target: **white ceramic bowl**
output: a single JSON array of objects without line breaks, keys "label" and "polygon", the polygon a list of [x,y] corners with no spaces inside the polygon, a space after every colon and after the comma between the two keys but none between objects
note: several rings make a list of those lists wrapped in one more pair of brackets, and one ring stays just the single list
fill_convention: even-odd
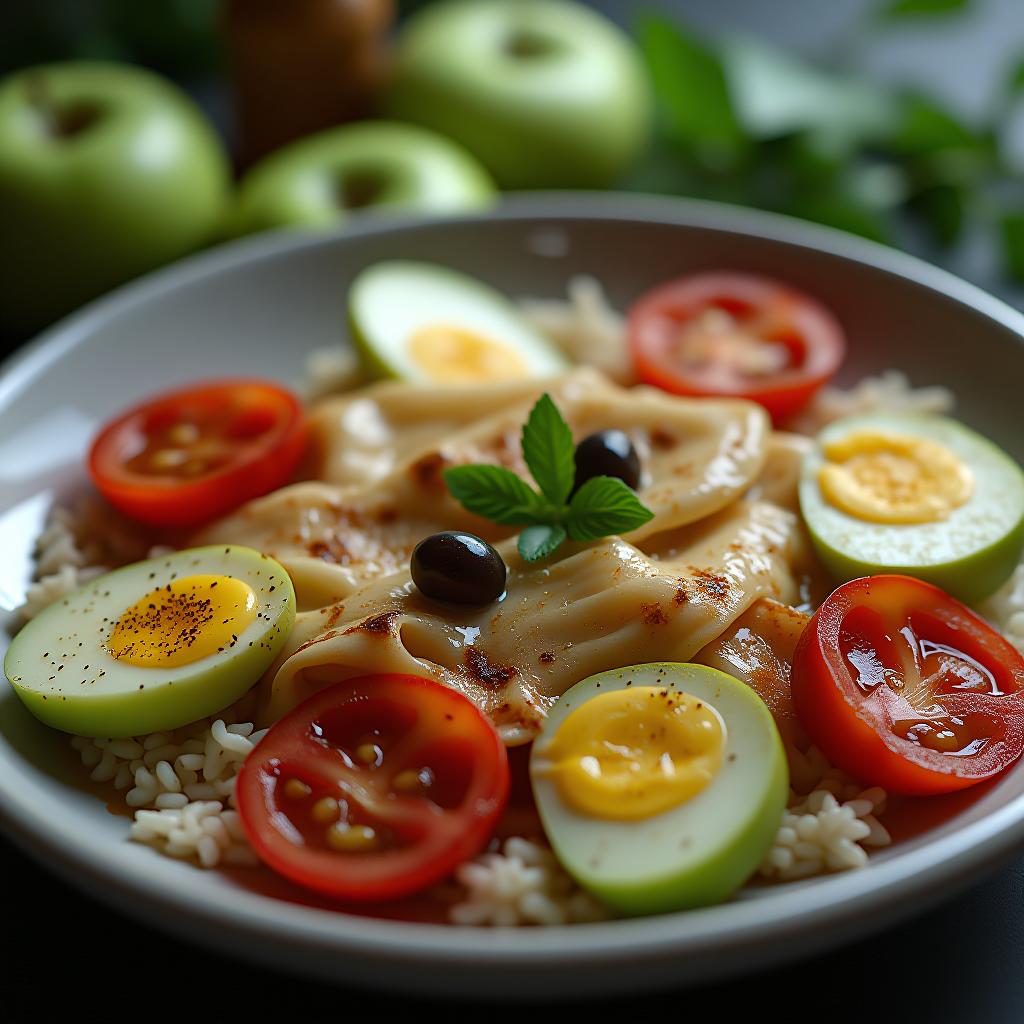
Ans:
[{"label": "white ceramic bowl", "polygon": [[[702,203],[603,196],[552,196],[521,199],[490,215],[459,221],[371,224],[326,236],[268,235],[209,252],[134,283],[59,324],[4,367],[0,389],[0,602],[17,604],[29,579],[31,545],[55,496],[83,487],[82,455],[96,425],[137,397],[190,379],[241,372],[299,381],[306,352],[344,340],[344,302],[348,281],[364,265],[386,257],[433,259],[482,276],[511,294],[562,295],[568,278],[583,271],[599,277],[620,307],[655,282],[691,269],[725,267],[767,272],[806,289],[837,311],[853,340],[844,379],[891,366],[904,368],[916,383],[944,383],[959,391],[959,415],[1024,460],[1020,407],[1024,368],[1024,317],[980,291],[919,261],[844,235],[779,218]],[[400,924],[331,912],[288,900],[286,887],[265,871],[206,872],[125,840],[128,825],[83,788],[65,738],[36,724],[6,686],[0,696],[0,822],[7,833],[39,860],[85,890],[178,935],[273,964],[340,980],[397,989],[497,997],[586,994],[701,981],[821,951],[920,909],[974,879],[1024,841],[1024,763],[1018,765],[938,827],[877,854],[864,870],[751,892],[721,907],[590,926],[500,931]]]}]

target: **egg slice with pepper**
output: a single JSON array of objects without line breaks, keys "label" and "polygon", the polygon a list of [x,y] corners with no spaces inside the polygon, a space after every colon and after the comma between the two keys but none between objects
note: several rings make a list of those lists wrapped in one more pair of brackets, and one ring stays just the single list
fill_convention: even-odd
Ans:
[{"label": "egg slice with pepper", "polygon": [[290,577],[277,562],[252,549],[228,545],[185,550],[118,569],[92,581],[46,608],[20,631],[10,645],[3,668],[28,711],[50,726],[78,734],[103,737],[131,736],[172,729],[220,711],[243,695],[271,664],[285,642],[295,617],[295,597]]},{"label": "egg slice with pepper", "polygon": [[507,297],[478,280],[436,264],[411,261],[388,261],[375,264],[358,275],[349,292],[349,317],[352,334],[366,362],[377,374],[413,381],[454,384],[466,384],[554,376],[568,369],[567,361],[553,345],[527,325]]},{"label": "egg slice with pepper", "polygon": [[826,427],[805,460],[800,487],[801,509],[818,553],[828,569],[840,580],[890,573],[908,574],[931,582],[969,603],[995,591],[1018,564],[1024,542],[1024,473],[1012,459],[984,437],[947,417],[893,412],[876,412],[845,418]]},{"label": "egg slice with pepper", "polygon": [[645,914],[710,904],[724,900],[754,872],[775,837],[788,793],[788,776],[782,744],[768,708],[750,688],[718,670],[696,664],[656,663],[613,670],[587,678],[569,689],[553,708],[531,754],[533,792],[548,837],[561,863],[578,882],[613,908],[625,914]]}]

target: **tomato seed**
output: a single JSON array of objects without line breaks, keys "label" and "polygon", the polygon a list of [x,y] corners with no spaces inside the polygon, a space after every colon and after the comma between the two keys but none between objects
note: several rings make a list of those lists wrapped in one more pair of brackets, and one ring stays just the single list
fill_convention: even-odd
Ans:
[{"label": "tomato seed", "polygon": [[392,781],[392,788],[400,792],[415,793],[429,788],[433,781],[433,774],[429,768],[422,768],[418,770],[408,769],[395,775]]},{"label": "tomato seed", "polygon": [[339,822],[330,827],[326,834],[326,841],[331,848],[342,852],[352,852],[368,850],[376,846],[377,840],[375,830],[369,826],[361,825],[350,826],[346,823]]},{"label": "tomato seed", "polygon": [[199,440],[200,436],[199,428],[195,424],[186,422],[182,422],[177,424],[168,431],[168,439],[176,445],[187,446],[194,444]]},{"label": "tomato seed", "polygon": [[356,758],[368,766],[378,766],[382,763],[383,757],[383,752],[378,745],[371,743],[365,743],[358,746],[355,751]]},{"label": "tomato seed", "polygon": [[286,796],[292,799],[303,799],[307,797],[311,794],[312,790],[307,784],[296,778],[291,778],[284,784],[284,792]]},{"label": "tomato seed", "polygon": [[178,468],[190,459],[189,453],[180,449],[166,448],[155,451],[149,458],[150,466],[156,470],[166,470]]},{"label": "tomato seed", "polygon": [[410,769],[399,773],[392,779],[392,788],[397,791],[402,792],[413,792],[418,791],[421,787],[419,773],[414,770]]},{"label": "tomato seed", "polygon": [[311,814],[315,821],[321,824],[329,824],[337,821],[339,814],[339,804],[337,800],[331,797],[323,797],[315,802],[311,809]]}]

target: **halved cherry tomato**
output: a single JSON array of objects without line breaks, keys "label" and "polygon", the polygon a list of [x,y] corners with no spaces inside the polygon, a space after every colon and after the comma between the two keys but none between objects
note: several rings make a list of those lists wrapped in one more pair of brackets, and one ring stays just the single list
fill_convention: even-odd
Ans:
[{"label": "halved cherry tomato", "polygon": [[448,876],[459,863],[474,856],[486,845],[509,796],[509,767],[504,745],[487,719],[469,699],[433,680],[409,675],[382,674],[343,681],[315,694],[278,722],[245,761],[237,780],[236,797],[242,823],[258,855],[273,869],[297,883],[332,897],[352,901],[384,901],[410,895]]},{"label": "halved cherry tomato", "polygon": [[845,352],[845,339],[841,326],[830,312],[816,300],[784,284],[760,276],[729,272],[713,272],[682,277],[653,289],[638,300],[628,315],[628,336],[631,355],[640,380],[676,394],[747,398],[763,405],[776,423],[797,412],[838,369]]},{"label": "halved cherry tomato", "polygon": [[1009,643],[963,605],[934,586],[909,577],[885,575],[854,580],[838,588],[815,613],[801,637],[795,654],[791,684],[796,710],[806,731],[832,762],[860,780],[905,795],[929,795],[962,789],[1000,773],[1024,751],[1024,659]]},{"label": "halved cherry tomato", "polygon": [[188,527],[202,524],[284,484],[293,473],[304,451],[306,431],[302,406],[294,395],[276,384],[258,380],[229,380],[201,384],[158,396],[131,409],[105,425],[93,443],[88,460],[89,471],[98,489],[114,506],[128,516],[154,526]]}]

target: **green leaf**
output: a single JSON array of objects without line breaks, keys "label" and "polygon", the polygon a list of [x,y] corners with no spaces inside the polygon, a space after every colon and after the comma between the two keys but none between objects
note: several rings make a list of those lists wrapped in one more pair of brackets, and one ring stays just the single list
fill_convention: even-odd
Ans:
[{"label": "green leaf", "polygon": [[916,94],[904,97],[898,126],[886,141],[886,147],[905,155],[918,155],[953,149],[974,149],[987,146],[990,142],[971,129],[949,111],[929,98]]},{"label": "green leaf", "polygon": [[781,212],[820,224],[829,226],[879,242],[891,242],[890,233],[884,218],[880,212],[854,200],[850,195],[835,190],[799,196],[783,206]]},{"label": "green leaf", "polygon": [[899,19],[909,17],[932,16],[940,16],[965,12],[971,0],[891,0],[878,13],[879,17],[885,19]]},{"label": "green leaf", "polygon": [[554,505],[564,505],[573,486],[575,475],[574,445],[571,431],[550,396],[545,392],[535,404],[522,430],[521,442],[523,457],[542,494]]},{"label": "green leaf", "polygon": [[965,189],[952,185],[940,184],[921,191],[912,197],[907,205],[910,212],[921,219],[935,243],[944,247],[953,246],[962,235],[968,201]]},{"label": "green leaf", "polygon": [[574,540],[587,541],[614,534],[628,532],[653,519],[653,513],[643,505],[635,493],[621,479],[605,476],[598,476],[586,481],[571,499],[567,524],[569,534]]},{"label": "green leaf", "polygon": [[812,132],[844,148],[885,134],[894,128],[898,119],[898,111],[886,91],[867,81],[845,78],[826,73],[774,48],[749,39],[739,38],[725,41],[722,48],[722,64],[737,118],[748,135],[760,139],[776,138],[799,132]]},{"label": "green leaf", "polygon": [[653,85],[658,107],[669,137],[708,162],[718,164],[732,164],[746,150],[748,141],[736,116],[722,66],[713,51],[668,19],[651,14],[638,25],[637,36]]},{"label": "green leaf", "polygon": [[543,524],[526,527],[521,533],[518,540],[518,550],[521,557],[528,563],[537,561],[550,555],[567,539],[567,531],[563,526],[555,524]]},{"label": "green leaf", "polygon": [[1012,97],[1024,92],[1024,59],[1020,59],[1012,68],[1007,80],[1006,88],[1009,95]]},{"label": "green leaf", "polygon": [[443,475],[450,492],[468,511],[502,525],[522,525],[544,521],[551,510],[537,493],[510,470],[499,466],[479,464],[454,467],[445,471]]},{"label": "green leaf", "polygon": [[1024,211],[1005,213],[1000,220],[1000,227],[1005,269],[1009,276],[1018,281],[1024,281]]}]

